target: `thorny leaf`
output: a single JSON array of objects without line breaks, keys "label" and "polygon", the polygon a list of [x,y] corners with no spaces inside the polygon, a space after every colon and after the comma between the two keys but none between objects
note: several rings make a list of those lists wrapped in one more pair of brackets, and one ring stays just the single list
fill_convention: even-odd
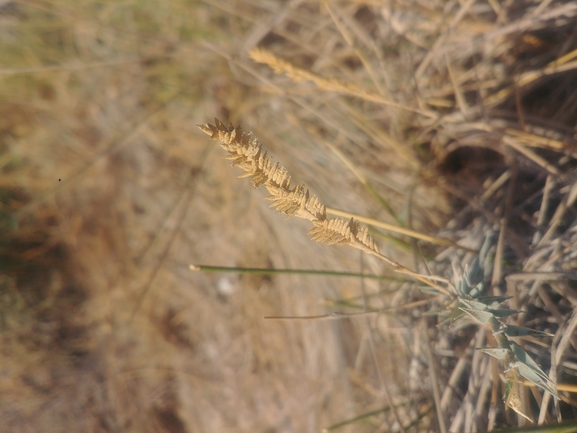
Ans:
[{"label": "thorny leaf", "polygon": [[460,307],[459,309],[464,312],[471,316],[474,319],[482,324],[486,325],[489,324],[490,320],[494,318],[494,316],[491,312],[468,308]]},{"label": "thorny leaf", "polygon": [[[459,302],[466,307],[466,310],[481,312],[485,312],[497,318],[506,317],[519,313],[519,311],[505,308],[494,308],[490,307],[484,303],[476,300],[464,299],[460,299]],[[489,316],[483,315],[484,318]],[[484,321],[481,323],[489,323]]]},{"label": "thorny leaf", "polygon": [[481,302],[486,305],[490,308],[495,309],[501,305],[503,303],[508,300],[512,298],[511,296],[481,296],[476,298],[479,302]]},{"label": "thorny leaf", "polygon": [[481,302],[479,302],[475,300],[468,300],[462,299],[459,301],[469,309],[481,311],[485,311],[488,310],[488,306],[485,304]]},{"label": "thorny leaf", "polygon": [[503,333],[509,337],[535,336],[540,336],[553,337],[553,334],[548,333],[543,331],[534,330],[529,328],[513,325],[504,325],[495,333]]},{"label": "thorny leaf", "polygon": [[517,361],[508,365],[509,369],[516,368],[520,374],[532,383],[544,390],[548,392],[556,398],[559,398],[555,389],[555,385],[532,358],[515,342],[511,341],[510,344],[514,355]]},{"label": "thorny leaf", "polygon": [[504,360],[508,357],[506,356],[511,356],[512,354],[511,350],[507,348],[482,348],[478,350],[500,360]]},{"label": "thorny leaf", "polygon": [[496,317],[501,318],[506,317],[520,313],[520,310],[516,310],[503,308],[501,309],[492,309],[488,310],[491,311]]}]

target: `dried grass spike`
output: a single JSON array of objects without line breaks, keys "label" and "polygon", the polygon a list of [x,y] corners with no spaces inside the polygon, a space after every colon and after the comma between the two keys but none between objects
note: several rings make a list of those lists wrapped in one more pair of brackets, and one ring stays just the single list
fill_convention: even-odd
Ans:
[{"label": "dried grass spike", "polygon": [[360,225],[358,229],[358,233],[355,236],[357,240],[365,246],[374,251],[378,253],[379,252],[378,248],[376,244],[370,235],[369,232],[368,228],[366,226]]},{"label": "dried grass spike", "polygon": [[309,231],[313,241],[330,244],[350,244],[350,230],[346,221],[339,218],[334,219],[319,221],[313,221],[315,227]]},{"label": "dried grass spike", "polygon": [[306,210],[316,217],[314,219],[322,220],[326,220],[326,209],[324,205],[320,201],[316,195],[313,195],[307,202],[305,205]]},{"label": "dried grass spike", "polygon": [[213,139],[216,139],[218,136],[218,131],[215,126],[214,126],[207,123],[203,125],[197,125],[198,128],[202,131],[208,135]]},{"label": "dried grass spike", "polygon": [[199,128],[213,139],[221,141],[221,146],[229,153],[225,158],[232,161],[231,165],[241,168],[245,172],[238,177],[250,177],[254,188],[265,186],[270,195],[266,198],[272,201],[271,207],[289,217],[294,215],[299,218],[310,220],[315,226],[309,233],[315,241],[330,244],[346,244],[365,251],[378,253],[376,246],[367,229],[354,219],[346,220],[338,218],[329,220],[326,215],[326,209],[316,195],[311,195],[304,185],[290,186],[291,178],[286,168],[278,162],[274,163],[272,158],[264,151],[258,139],[249,132],[245,133],[240,126],[227,125],[215,118],[215,124],[198,125]]}]

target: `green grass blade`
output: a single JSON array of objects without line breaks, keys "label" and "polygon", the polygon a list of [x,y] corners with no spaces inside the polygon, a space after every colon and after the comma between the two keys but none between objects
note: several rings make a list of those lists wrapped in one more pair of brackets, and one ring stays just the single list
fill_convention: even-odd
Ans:
[{"label": "green grass blade", "polygon": [[279,269],[257,268],[229,267],[204,265],[190,265],[190,269],[194,271],[230,273],[264,275],[283,274],[314,275],[340,277],[365,278],[396,282],[404,282],[410,280],[402,279],[397,277],[381,276],[377,275],[352,272],[344,272],[324,270],[300,269]]}]

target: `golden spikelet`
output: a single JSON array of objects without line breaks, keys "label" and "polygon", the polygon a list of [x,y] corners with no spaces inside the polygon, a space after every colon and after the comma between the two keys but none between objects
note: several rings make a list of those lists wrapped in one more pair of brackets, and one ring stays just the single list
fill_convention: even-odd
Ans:
[{"label": "golden spikelet", "polygon": [[315,195],[311,195],[304,185],[291,186],[291,178],[286,168],[278,163],[273,163],[272,157],[268,156],[267,152],[262,150],[262,146],[256,137],[249,133],[243,132],[241,127],[227,126],[219,120],[215,118],[215,124],[198,125],[199,128],[213,139],[221,142],[221,147],[229,153],[225,158],[232,160],[232,165],[240,168],[245,172],[238,177],[250,177],[254,188],[264,186],[270,195],[266,198],[272,202],[271,207],[288,217],[293,216],[311,221],[315,225],[309,232],[313,240],[329,244],[349,245],[362,250],[378,254],[377,246],[369,234],[367,228],[354,219],[346,220],[340,218],[328,219],[325,207]]}]

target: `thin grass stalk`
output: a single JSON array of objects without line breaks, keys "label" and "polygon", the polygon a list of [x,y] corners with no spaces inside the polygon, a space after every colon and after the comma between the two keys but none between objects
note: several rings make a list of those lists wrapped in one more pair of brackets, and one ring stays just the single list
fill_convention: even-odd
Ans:
[{"label": "thin grass stalk", "polygon": [[344,277],[363,278],[397,282],[404,282],[405,280],[393,277],[370,274],[351,272],[345,272],[324,270],[302,269],[278,269],[256,268],[234,267],[230,267],[203,265],[190,265],[189,268],[194,271],[206,272],[229,273],[260,275],[294,274],[301,275],[314,275],[325,276]]}]

